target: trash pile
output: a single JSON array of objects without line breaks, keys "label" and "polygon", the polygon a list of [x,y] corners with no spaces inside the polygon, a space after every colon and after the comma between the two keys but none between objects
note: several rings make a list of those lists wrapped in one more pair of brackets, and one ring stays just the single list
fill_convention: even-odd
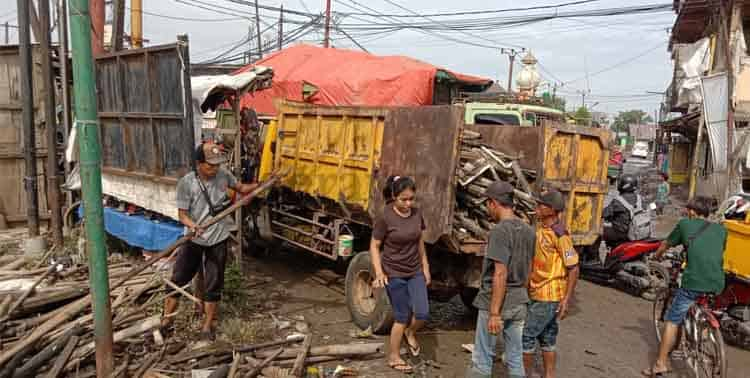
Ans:
[{"label": "trash pile", "polygon": [[536,179],[536,172],[532,170],[525,170],[521,168],[516,157],[509,156],[493,149],[481,143],[481,134],[464,129],[460,149],[460,163],[457,172],[457,199],[454,214],[454,238],[460,242],[471,238],[484,240],[492,227],[487,214],[484,193],[488,186],[498,180],[507,181],[515,187],[516,207],[516,214],[530,224],[534,218],[535,202],[532,195],[531,183]]},{"label": "trash pile", "polygon": [[[179,287],[168,279],[169,273],[159,262],[148,260],[144,263],[111,258],[109,262],[110,286],[114,347],[112,352],[115,377],[180,377],[184,376],[227,377],[269,377],[306,376],[308,367],[327,362],[370,357],[382,357],[383,343],[361,343],[313,346],[309,328],[305,334],[297,333],[270,342],[242,345],[217,342],[191,343],[179,334],[184,331],[176,328],[163,332],[161,328],[161,305],[167,296],[181,295],[192,301],[200,301],[188,291],[188,285]],[[27,258],[20,255],[0,256],[0,377],[64,377],[68,376],[95,377],[94,315],[92,315],[88,265],[81,263],[84,259],[72,258]],[[323,371],[315,376],[336,377],[357,375],[352,369],[342,367]],[[175,290],[166,291],[168,285]],[[168,255],[163,252],[156,257]]]}]

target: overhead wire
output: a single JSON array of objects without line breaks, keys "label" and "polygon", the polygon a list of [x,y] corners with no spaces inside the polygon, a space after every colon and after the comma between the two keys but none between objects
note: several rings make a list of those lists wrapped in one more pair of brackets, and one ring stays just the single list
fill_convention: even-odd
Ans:
[{"label": "overhead wire", "polygon": [[599,70],[593,73],[571,80],[565,82],[565,84],[573,83],[579,81],[584,80],[592,76],[595,76],[618,68],[622,66],[632,62],[650,53],[657,49],[665,46],[669,42],[664,41],[636,55],[623,60],[616,63],[605,68]]}]

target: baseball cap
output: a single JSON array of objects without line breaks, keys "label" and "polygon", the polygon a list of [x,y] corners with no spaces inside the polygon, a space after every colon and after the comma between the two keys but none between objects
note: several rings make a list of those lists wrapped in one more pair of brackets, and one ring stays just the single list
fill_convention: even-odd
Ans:
[{"label": "baseball cap", "polygon": [[215,144],[210,144],[208,143],[203,146],[204,151],[205,161],[206,162],[213,165],[218,165],[227,162],[227,158],[223,151],[221,147]]},{"label": "baseball cap", "polygon": [[535,198],[538,203],[548,206],[556,211],[561,212],[565,209],[565,200],[562,194],[558,190],[554,189],[550,189]]},{"label": "baseball cap", "polygon": [[504,181],[500,180],[494,182],[485,190],[484,195],[489,198],[493,199],[503,204],[512,204],[513,195],[514,191],[514,187],[510,184]]}]

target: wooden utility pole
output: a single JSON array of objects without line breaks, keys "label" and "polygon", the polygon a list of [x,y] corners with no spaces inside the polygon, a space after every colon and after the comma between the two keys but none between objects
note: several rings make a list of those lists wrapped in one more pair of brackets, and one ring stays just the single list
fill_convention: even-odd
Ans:
[{"label": "wooden utility pole", "polygon": [[97,56],[104,53],[104,35],[105,13],[105,5],[104,0],[89,0],[89,13],[91,22],[92,36],[91,40],[93,56]]},{"label": "wooden utility pole", "polygon": [[[63,137],[64,145],[67,146],[70,131],[72,122],[71,116],[70,87],[68,51],[68,33],[67,10],[67,0],[60,0],[58,4],[58,33],[61,81],[61,96],[63,115],[62,124],[63,122]],[[72,204],[72,193],[66,190],[66,208]],[[64,163],[66,178],[70,171],[70,164],[66,159]]]},{"label": "wooden utility pole", "polygon": [[20,67],[23,135],[24,145],[23,151],[25,164],[24,186],[26,193],[27,218],[28,232],[29,236],[34,237],[39,236],[39,223],[37,185],[36,144],[35,137],[34,117],[33,67],[30,28],[30,8],[34,8],[29,0],[17,0]]},{"label": "wooden utility pole", "polygon": [[131,0],[131,48],[139,48],[143,47],[143,40],[142,17],[142,0]]},{"label": "wooden utility pole", "polygon": [[330,46],[330,35],[331,13],[331,0],[326,0],[326,11],[325,18],[324,41],[324,48],[329,48]]},{"label": "wooden utility pole", "polygon": [[40,42],[42,62],[42,74],[44,86],[45,118],[47,141],[47,181],[46,185],[48,204],[50,215],[50,226],[54,244],[61,247],[63,243],[60,186],[58,178],[57,145],[57,124],[55,106],[55,80],[52,68],[50,26],[50,9],[49,0],[39,0],[39,14],[41,30]]},{"label": "wooden utility pole", "polygon": [[122,50],[123,48],[124,21],[125,15],[125,0],[113,0],[113,15],[112,26],[111,43],[110,45],[113,52]]},{"label": "wooden utility pole", "polygon": [[284,18],[283,3],[280,8],[279,28],[278,29],[278,50],[280,51],[283,47],[283,26]]},{"label": "wooden utility pole", "polygon": [[259,2],[255,1],[255,10],[256,26],[257,42],[257,46],[258,60],[262,59],[262,49],[261,32],[260,25],[259,10],[258,3]]},{"label": "wooden utility pole", "polygon": [[508,55],[509,59],[509,72],[507,86],[506,90],[508,94],[512,94],[512,81],[513,77],[514,63],[516,56],[526,49],[519,50],[521,51],[511,48],[501,48],[501,54]]}]

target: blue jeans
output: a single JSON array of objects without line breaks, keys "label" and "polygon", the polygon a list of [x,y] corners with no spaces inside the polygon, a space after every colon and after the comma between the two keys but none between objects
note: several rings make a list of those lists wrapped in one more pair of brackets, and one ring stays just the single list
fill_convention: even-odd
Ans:
[{"label": "blue jeans", "polygon": [[523,333],[523,349],[524,353],[536,353],[537,346],[541,346],[542,351],[549,352],[555,352],[556,340],[559,329],[557,318],[557,309],[560,302],[540,302],[532,300],[528,307],[528,314],[527,319]]},{"label": "blue jeans", "polygon": [[415,319],[425,321],[429,320],[429,309],[428,294],[424,275],[421,272],[411,277],[389,277],[386,289],[393,311],[394,320],[398,323],[409,325],[413,314]]},{"label": "blue jeans", "polygon": [[[503,311],[501,315],[503,320],[503,333],[505,357],[509,378],[524,378],[525,374],[522,357],[522,337],[526,313],[526,303]],[[487,378],[492,377],[492,371],[495,358],[497,335],[490,334],[488,328],[489,312],[485,310],[480,310],[477,318],[474,349],[472,356],[472,364],[466,377],[473,378]]]},{"label": "blue jeans", "polygon": [[685,319],[690,307],[694,304],[698,297],[704,293],[692,290],[681,288],[677,288],[673,294],[672,302],[668,310],[664,316],[664,320],[679,326],[683,323]]}]

